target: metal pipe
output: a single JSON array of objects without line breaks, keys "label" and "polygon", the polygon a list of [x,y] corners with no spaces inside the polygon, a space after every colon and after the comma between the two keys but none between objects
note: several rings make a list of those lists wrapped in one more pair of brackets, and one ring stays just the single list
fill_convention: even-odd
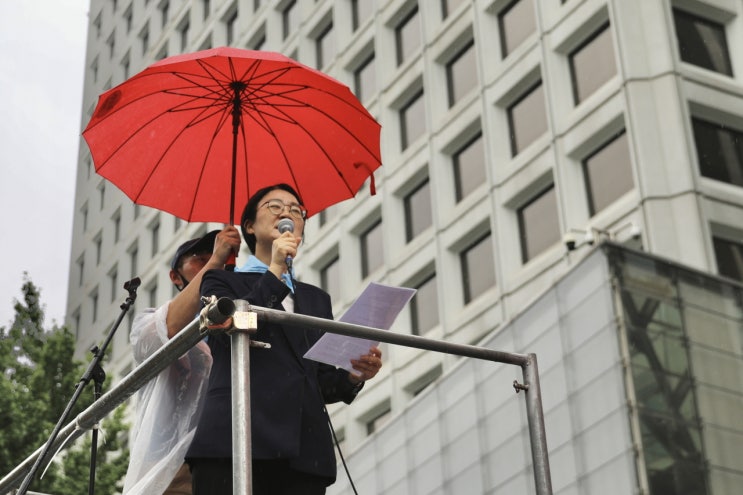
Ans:
[{"label": "metal pipe", "polygon": [[257,313],[259,321],[271,322],[282,325],[308,327],[316,327],[327,332],[393,344],[487,360],[522,366],[526,364],[528,359],[528,355],[511,353],[462,344],[458,344],[426,338],[420,336],[405,334],[399,334],[384,330],[311,316],[289,313],[283,311],[254,306],[250,306],[252,312]]},{"label": "metal pipe", "polygon": [[549,463],[540,384],[538,372],[537,355],[531,352],[528,356],[527,363],[522,366],[523,377],[525,385],[527,415],[534,471],[534,475],[537,495],[552,495],[551,475]]},{"label": "metal pipe", "polygon": [[233,495],[252,495],[252,458],[250,383],[250,335],[243,331],[237,331],[231,335],[232,417]]}]

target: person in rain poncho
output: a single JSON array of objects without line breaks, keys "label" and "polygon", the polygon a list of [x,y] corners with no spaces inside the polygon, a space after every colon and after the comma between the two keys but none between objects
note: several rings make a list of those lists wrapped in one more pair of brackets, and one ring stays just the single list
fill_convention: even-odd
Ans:
[{"label": "person in rain poncho", "polygon": [[[193,437],[212,363],[209,347],[202,341],[144,386],[137,395],[137,415],[130,452],[130,462],[125,479],[123,494],[128,495],[143,494],[187,495],[191,493],[191,479],[188,467],[184,462],[184,455]],[[240,235],[236,228],[229,226],[220,231],[214,230],[199,238],[192,239],[179,246],[171,262],[170,279],[179,291],[175,297],[158,308],[150,308],[137,315],[133,323],[130,336],[135,361],[139,365],[160,348],[195,318],[201,306],[199,288],[203,274],[209,269],[223,269],[229,255],[238,252],[240,245]]]}]

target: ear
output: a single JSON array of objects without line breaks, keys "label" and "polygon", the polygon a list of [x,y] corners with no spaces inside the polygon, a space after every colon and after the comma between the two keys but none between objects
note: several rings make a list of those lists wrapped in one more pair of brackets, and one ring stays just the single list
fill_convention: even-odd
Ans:
[{"label": "ear", "polygon": [[255,232],[252,226],[254,222],[250,221],[251,220],[246,220],[244,227],[245,232],[249,234],[254,234]]}]

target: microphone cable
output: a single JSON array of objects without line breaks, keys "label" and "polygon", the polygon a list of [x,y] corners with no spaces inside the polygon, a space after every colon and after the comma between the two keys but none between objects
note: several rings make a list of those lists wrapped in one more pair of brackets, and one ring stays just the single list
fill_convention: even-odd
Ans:
[{"label": "microphone cable", "polygon": [[352,478],[344,456],[342,451],[329,414],[326,407],[323,404],[323,409],[326,415],[330,429],[335,445],[343,466],[351,487],[355,495],[358,495],[355,485]]},{"label": "microphone cable", "polygon": [[[332,437],[348,480],[353,491],[354,495],[358,495],[358,492],[356,488],[349,469],[342,451],[329,413],[325,404],[325,400],[322,393],[319,383],[315,377],[314,381],[316,385],[315,388],[320,399],[323,411],[325,413]],[[295,279],[291,270],[290,269],[289,275],[295,290],[294,296],[296,305],[296,296],[297,284]],[[303,332],[306,346],[309,350],[310,345],[306,333]]]}]

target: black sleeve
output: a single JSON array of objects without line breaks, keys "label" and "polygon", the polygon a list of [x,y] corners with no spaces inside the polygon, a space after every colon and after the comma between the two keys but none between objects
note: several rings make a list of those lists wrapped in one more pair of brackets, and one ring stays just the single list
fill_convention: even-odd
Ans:
[{"label": "black sleeve", "polygon": [[213,295],[219,297],[227,297],[233,299],[241,299],[249,301],[253,305],[271,308],[277,306],[288,294],[290,290],[284,283],[270,272],[261,274],[228,272],[221,270],[209,270],[203,276],[200,289],[201,296],[209,297]]},{"label": "black sleeve", "polygon": [[357,385],[352,384],[348,378],[349,373],[345,370],[321,363],[318,370],[318,379],[325,403],[333,403],[342,401],[349,405],[352,402],[363,387],[363,382]]}]

